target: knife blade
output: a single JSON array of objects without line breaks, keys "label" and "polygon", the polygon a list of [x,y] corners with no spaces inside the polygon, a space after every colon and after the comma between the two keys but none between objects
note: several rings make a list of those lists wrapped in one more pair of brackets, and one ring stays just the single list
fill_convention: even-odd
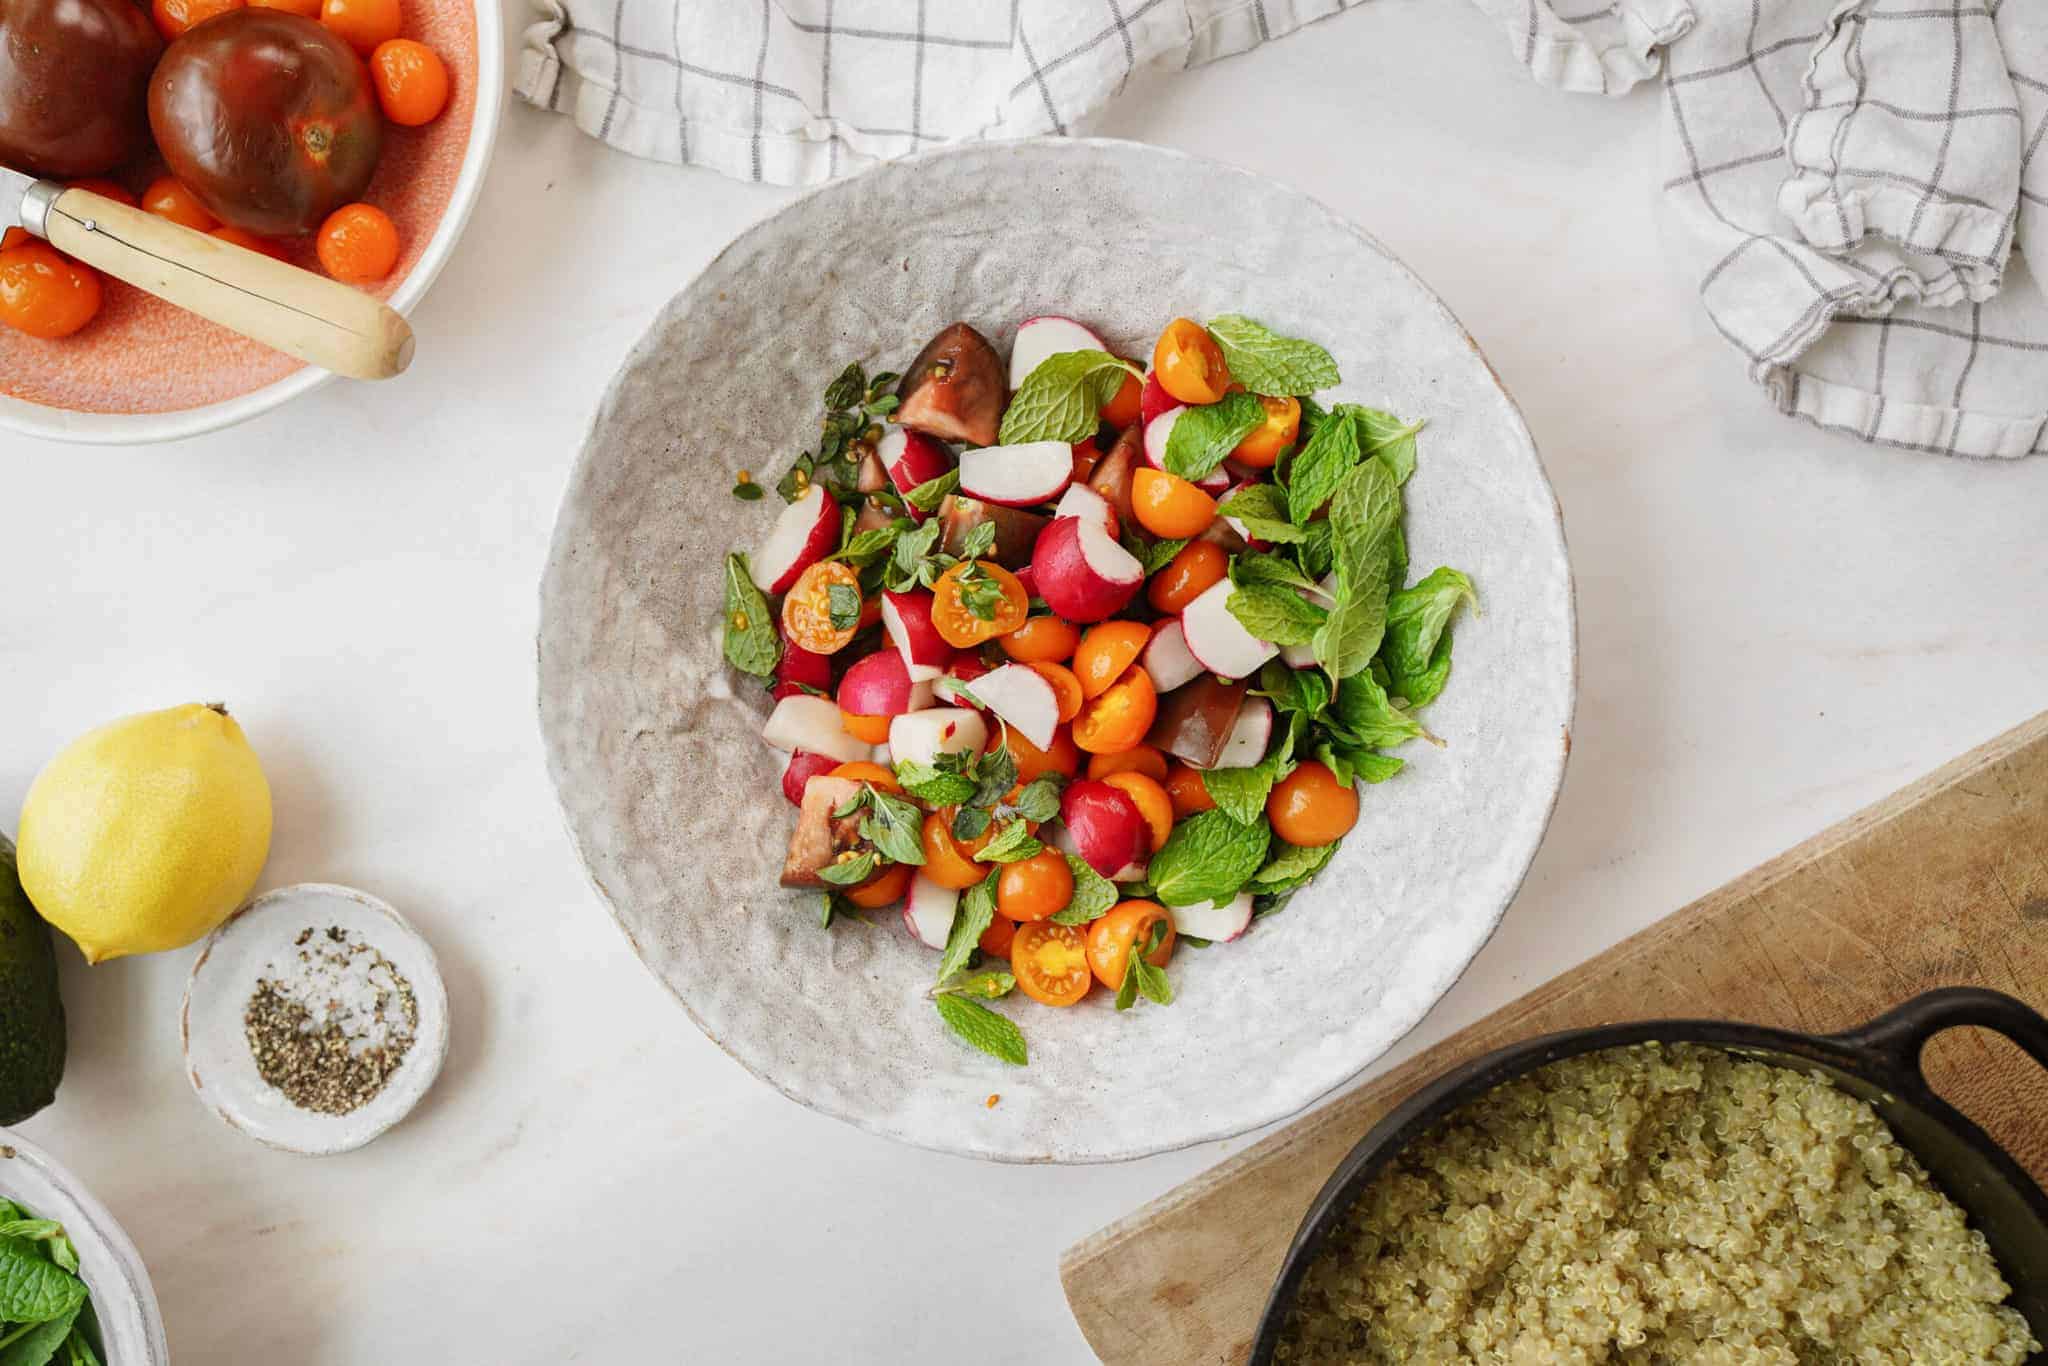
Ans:
[{"label": "knife blade", "polygon": [[47,218],[50,205],[65,187],[37,179],[0,165],[0,227],[20,227],[39,238],[47,237]]}]

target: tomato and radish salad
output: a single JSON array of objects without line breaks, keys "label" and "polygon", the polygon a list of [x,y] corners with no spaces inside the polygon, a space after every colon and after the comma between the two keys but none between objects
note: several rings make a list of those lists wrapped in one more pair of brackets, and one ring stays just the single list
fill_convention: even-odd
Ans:
[{"label": "tomato and radish salad", "polygon": [[[1325,348],[1232,315],[1167,323],[1143,368],[1071,317],[1032,317],[1017,327],[1007,363],[975,327],[958,322],[935,337],[900,376],[850,365],[827,388],[821,440],[773,485],[785,505],[752,554],[734,551],[725,562],[724,656],[773,693],[763,739],[787,756],[781,789],[798,814],[780,881],[822,893],[821,921],[899,906],[906,932],[940,955],[932,997],[943,1020],[966,1043],[1021,1066],[1029,1053],[1016,1023],[984,1004],[1016,993],[1049,1007],[1073,1006],[1101,989],[1119,1010],[1176,996],[1167,972],[1176,948],[1235,940],[1313,879],[1363,815],[1361,791],[1401,772],[1392,750],[1416,738],[1441,745],[1416,716],[1449,682],[1453,617],[1477,598],[1467,575],[1444,566],[1411,581],[1402,507],[1422,425],[1364,405],[1315,399],[1341,379]],[[768,490],[742,470],[733,495],[760,502]]]}]

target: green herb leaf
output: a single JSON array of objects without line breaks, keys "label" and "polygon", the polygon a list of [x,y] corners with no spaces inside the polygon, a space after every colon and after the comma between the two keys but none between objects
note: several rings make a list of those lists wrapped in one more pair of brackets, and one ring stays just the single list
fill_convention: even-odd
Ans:
[{"label": "green herb leaf", "polygon": [[1288,495],[1289,518],[1297,526],[1306,527],[1313,515],[1330,499],[1344,479],[1361,461],[1356,427],[1351,421],[1333,418],[1322,422],[1291,462]]},{"label": "green herb leaf", "polygon": [[[977,807],[994,808],[1017,783],[1018,772],[1014,757],[1005,741],[977,758],[973,768],[977,781],[977,790],[970,800]],[[973,838],[980,833],[976,833],[962,838]]]},{"label": "green herb leaf", "polygon": [[1334,538],[1335,565],[1341,584],[1372,576],[1374,563],[1391,561],[1391,539],[1397,532],[1402,508],[1400,490],[1382,463],[1368,462],[1357,466],[1342,480],[1331,501],[1329,519]]},{"label": "green herb leaf", "polygon": [[1366,670],[1341,680],[1331,713],[1356,745],[1370,749],[1392,747],[1412,739],[1429,737],[1428,731],[1420,722],[1394,705],[1385,689]]},{"label": "green herb leaf", "polygon": [[758,677],[771,678],[781,658],[782,646],[780,634],[765,597],[754,583],[745,553],[733,552],[726,557],[723,651],[728,662],[741,671]]},{"label": "green herb leaf", "polygon": [[1386,660],[1397,691],[1417,704],[1402,682],[1426,674],[1432,666],[1439,641],[1458,606],[1469,601],[1476,607],[1476,593],[1468,576],[1456,570],[1440,567],[1416,584],[1392,595],[1387,606]]},{"label": "green herb leaf", "polygon": [[1318,581],[1333,571],[1335,557],[1333,528],[1327,520],[1313,522],[1303,530],[1296,552],[1305,574]]},{"label": "green herb leaf", "polygon": [[959,473],[956,468],[932,479],[919,484],[902,495],[905,503],[921,512],[932,513],[946,497],[957,489],[959,481]]},{"label": "green herb leaf", "polygon": [[1015,977],[1007,971],[992,971],[974,975],[934,988],[934,995],[954,994],[988,1000],[1001,999],[1015,988]]},{"label": "green herb leaf", "polygon": [[63,1234],[62,1226],[58,1221],[45,1219],[24,1218],[9,1220],[0,1224],[0,1238],[15,1238],[27,1241],[45,1241]]},{"label": "green herb leaf", "polygon": [[1276,543],[1294,543],[1306,539],[1310,533],[1288,521],[1286,495],[1276,486],[1267,482],[1242,485],[1219,504],[1218,514],[1236,519],[1242,526],[1246,535],[1261,541]]},{"label": "green herb leaf", "polygon": [[1175,997],[1164,970],[1145,961],[1162,945],[1170,920],[1162,919],[1153,924],[1144,942],[1133,946],[1126,960],[1126,971],[1115,1000],[1115,1009],[1122,1011],[1134,1005],[1139,994],[1158,1005],[1170,1005]]},{"label": "green herb leaf", "polygon": [[921,839],[922,813],[916,805],[906,799],[876,788],[871,784],[864,784],[869,790],[871,814],[862,821],[860,831],[862,837],[872,842],[883,858],[895,863],[921,865],[925,862]]},{"label": "green herb leaf", "polygon": [[914,524],[908,518],[898,518],[885,527],[872,528],[854,534],[829,558],[839,560],[862,568],[876,562],[892,552],[894,544],[903,532],[912,528]]},{"label": "green herb leaf", "polygon": [[1220,809],[1199,812],[1176,825],[1166,843],[1154,856],[1147,871],[1158,899],[1170,907],[1227,899],[1235,895],[1262,863],[1271,831],[1262,812],[1248,825]]},{"label": "green herb leaf", "polygon": [[1379,754],[1371,750],[1324,740],[1315,747],[1315,758],[1329,768],[1340,783],[1350,784],[1356,780],[1376,784],[1395,776],[1406,765],[1400,758]]},{"label": "green herb leaf", "polygon": [[1292,715],[1266,755],[1256,765],[1209,770],[1202,774],[1202,783],[1220,809],[1245,826],[1260,820],[1273,785],[1293,770],[1292,750],[1307,722],[1306,716]]},{"label": "green herb leaf", "polygon": [[1139,374],[1134,366],[1103,351],[1087,350],[1054,354],[1035,367],[1016,391],[1002,419],[998,442],[1007,445],[1044,440],[1074,444],[1093,438],[1100,423],[1100,408],[1116,396],[1126,374]]},{"label": "green herb leaf", "polygon": [[967,565],[953,581],[957,585],[960,604],[970,614],[983,621],[994,621],[1006,598],[1002,584],[977,561]]},{"label": "green herb leaf", "polygon": [[926,566],[932,562],[932,556],[943,528],[939,520],[933,519],[897,537],[893,544],[883,580],[883,586],[891,591],[903,592],[921,586]]},{"label": "green herb leaf", "polygon": [[1420,421],[1406,423],[1394,415],[1381,410],[1353,405],[1341,405],[1348,417],[1358,426],[1362,454],[1382,461],[1397,484],[1404,484],[1415,470],[1417,449],[1416,436],[1425,424]]},{"label": "green herb leaf", "polygon": [[987,877],[967,890],[960,900],[935,979],[942,982],[963,969],[995,915],[997,882],[1001,870],[991,870]]},{"label": "green herb leaf", "polygon": [[962,541],[959,553],[959,559],[976,560],[989,556],[993,552],[996,541],[996,525],[993,520],[979,523],[970,529]]},{"label": "green herb leaf", "polygon": [[956,1035],[972,1046],[1000,1060],[1019,1066],[1028,1065],[1026,1042],[1017,1026],[1006,1017],[966,997],[949,994],[934,998],[938,1013]]},{"label": "green herb leaf", "polygon": [[82,1281],[23,1245],[0,1243],[0,1323],[40,1323],[76,1311],[86,1297],[86,1287]]},{"label": "green herb leaf", "polygon": [[976,791],[976,780],[965,772],[968,756],[964,754],[948,753],[938,755],[935,764],[929,766],[910,760],[897,760],[894,766],[898,780],[907,794],[936,806],[953,805],[970,799]]},{"label": "green herb leaf", "polygon": [[1169,434],[1164,455],[1166,471],[1193,482],[1216,469],[1244,439],[1265,422],[1264,410],[1255,394],[1232,391],[1215,403],[1187,408],[1174,423]]},{"label": "green herb leaf", "polygon": [[1175,996],[1165,970],[1146,961],[1145,957],[1140,956],[1135,959],[1130,975],[1135,977],[1139,992],[1148,1000],[1157,1005],[1168,1006],[1173,1003]]},{"label": "green herb leaf", "polygon": [[1300,397],[1341,383],[1338,367],[1326,349],[1309,341],[1279,336],[1257,322],[1240,315],[1223,315],[1211,320],[1208,331],[1223,353],[1233,378],[1255,394],[1279,397]]},{"label": "green herb leaf", "polygon": [[1419,708],[1433,701],[1442,691],[1447,682],[1451,667],[1451,635],[1447,629],[1440,639],[1427,667],[1418,674],[1396,676],[1393,684],[1411,707]]},{"label": "green herb leaf", "polygon": [[1061,794],[1066,781],[1064,775],[1047,771],[1022,788],[1011,808],[1027,820],[1042,823],[1058,818]]},{"label": "green herb leaf", "polygon": [[871,784],[862,783],[860,787],[830,812],[831,816],[834,820],[845,819],[860,811],[869,804],[872,792]]},{"label": "green herb leaf", "polygon": [[843,916],[859,917],[859,908],[837,892],[828,891],[823,894],[819,922],[820,928],[829,928],[836,917]]},{"label": "green herb leaf", "polygon": [[835,582],[828,585],[828,614],[830,623],[834,630],[844,631],[857,626],[861,612],[862,600],[858,589],[852,585]]},{"label": "green herb leaf", "polygon": [[1139,979],[1136,973],[1128,968],[1115,996],[1113,1004],[1116,1011],[1121,1012],[1128,1010],[1136,1003]]},{"label": "green herb leaf", "polygon": [[1318,664],[1336,681],[1352,676],[1367,666],[1383,635],[1385,618],[1384,586],[1369,583],[1347,591],[1312,638],[1311,645]]},{"label": "green herb leaf", "polygon": [[1334,854],[1338,842],[1315,846],[1297,846],[1275,839],[1271,854],[1252,880],[1253,891],[1268,891],[1280,885],[1311,876],[1325,865]]},{"label": "green herb leaf", "polygon": [[1330,702],[1330,689],[1322,673],[1308,669],[1295,670],[1280,659],[1267,661],[1259,676],[1260,693],[1270,699],[1282,713],[1301,713],[1312,718],[1320,715]]},{"label": "green herb leaf", "polygon": [[1139,560],[1145,574],[1149,577],[1165,567],[1190,543],[1188,538],[1154,540],[1140,534],[1127,524],[1119,537],[1123,547]]},{"label": "green herb leaf", "polygon": [[776,485],[776,490],[786,503],[793,503],[806,493],[813,476],[815,465],[813,457],[807,453],[800,456],[784,474]]},{"label": "green herb leaf", "polygon": [[[100,1359],[79,1324],[74,1324],[71,1332],[65,1341],[64,1348],[68,1356],[67,1366],[102,1366]],[[91,1307],[89,1303],[81,1311],[80,1318],[90,1323],[92,1318]]]},{"label": "green herb leaf", "polygon": [[764,496],[765,492],[762,486],[750,480],[740,480],[735,482],[731,492],[734,498],[747,502],[760,501]]},{"label": "green herb leaf", "polygon": [[835,886],[851,886],[864,881],[875,872],[879,864],[879,856],[873,851],[863,851],[850,860],[829,864],[819,870],[818,876],[824,881]]},{"label": "green herb leaf", "polygon": [[974,805],[961,805],[957,810],[951,826],[951,833],[956,840],[967,841],[977,840],[992,822],[992,813],[988,807]]},{"label": "green herb leaf", "polygon": [[1278,646],[1309,644],[1329,615],[1325,610],[1310,603],[1292,589],[1269,584],[1255,584],[1233,589],[1226,598],[1226,606],[1231,615],[1255,638]]},{"label": "green herb leaf", "polygon": [[82,1303],[52,1318],[32,1325],[20,1325],[9,1330],[3,1339],[6,1345],[0,1348],[0,1366],[46,1366],[73,1335],[74,1326],[83,1308]]},{"label": "green herb leaf", "polygon": [[1123,898],[1117,884],[1099,874],[1088,863],[1068,853],[1066,859],[1073,878],[1073,894],[1067,906],[1054,913],[1050,918],[1055,922],[1071,925],[1087,924],[1102,916]]},{"label": "green herb leaf", "polygon": [[848,365],[832,382],[825,392],[824,403],[828,410],[837,411],[852,408],[861,402],[867,390],[867,381],[863,367],[857,361]]},{"label": "green herb leaf", "polygon": [[1229,574],[1233,583],[1243,588],[1258,584],[1275,584],[1327,596],[1315,582],[1304,575],[1297,565],[1282,555],[1247,551],[1234,556],[1229,567]]},{"label": "green herb leaf", "polygon": [[1017,819],[1006,823],[986,846],[974,855],[975,861],[1007,864],[1034,856],[1044,848],[1042,842],[1032,836],[1025,820]]}]

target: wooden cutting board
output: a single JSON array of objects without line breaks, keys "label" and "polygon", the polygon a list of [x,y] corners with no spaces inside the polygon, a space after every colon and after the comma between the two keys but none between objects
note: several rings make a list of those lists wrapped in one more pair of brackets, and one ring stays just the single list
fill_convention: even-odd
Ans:
[{"label": "wooden cutting board", "polygon": [[[1650,1017],[1718,1017],[1818,1033],[1846,1029],[1936,985],[1990,986],[2048,1010],[2048,714],[2042,715],[1767,863],[1070,1248],[1062,1259],[1062,1283],[1083,1333],[1108,1366],[1222,1366],[1243,1361],[1282,1257],[1312,1199],[1346,1153],[1384,1113],[1429,1079],[1464,1060],[1523,1038],[1565,1029]],[[2048,1076],[2004,1040],[1980,1030],[1957,1030],[1935,1039],[1924,1062],[1932,1083],[2048,1185]]]}]

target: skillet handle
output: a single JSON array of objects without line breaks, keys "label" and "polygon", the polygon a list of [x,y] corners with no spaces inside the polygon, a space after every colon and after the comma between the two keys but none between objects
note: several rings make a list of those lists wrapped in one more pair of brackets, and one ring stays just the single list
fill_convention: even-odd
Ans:
[{"label": "skillet handle", "polygon": [[1951,987],[1925,992],[1859,1028],[1835,1036],[1841,1043],[1876,1055],[1900,1073],[1919,1076],[1921,1054],[1932,1036],[1951,1028],[1976,1026],[1990,1029],[2011,1040],[2043,1067],[2048,1069],[2048,1020],[2028,1005],[2008,995],[1983,988]]}]

